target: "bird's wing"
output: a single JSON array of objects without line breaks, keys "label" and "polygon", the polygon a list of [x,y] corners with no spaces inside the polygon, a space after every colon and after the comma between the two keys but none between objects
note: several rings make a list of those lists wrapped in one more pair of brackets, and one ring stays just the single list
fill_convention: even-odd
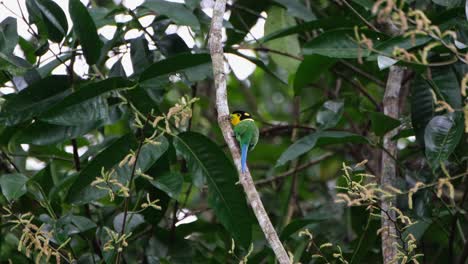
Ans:
[{"label": "bird's wing", "polygon": [[242,144],[246,144],[250,145],[251,140],[253,135],[252,131],[252,127],[250,123],[254,123],[250,121],[241,121],[239,124],[234,127],[234,131],[236,136],[236,139],[240,142],[241,146]]},{"label": "bird's wing", "polygon": [[253,150],[253,149],[256,145],[258,143],[259,137],[259,131],[258,127],[254,124],[253,125],[254,127],[252,129],[253,133],[252,138],[250,143],[250,147],[249,150]]}]

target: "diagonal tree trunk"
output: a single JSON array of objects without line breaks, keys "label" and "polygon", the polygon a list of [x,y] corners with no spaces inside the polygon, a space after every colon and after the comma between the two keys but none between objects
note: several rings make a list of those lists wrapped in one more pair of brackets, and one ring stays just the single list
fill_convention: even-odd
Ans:
[{"label": "diagonal tree trunk", "polygon": [[212,59],[215,86],[216,88],[216,106],[218,114],[218,122],[223,134],[225,140],[228,146],[240,176],[240,181],[261,228],[265,236],[276,256],[280,264],[288,264],[290,261],[287,253],[280,241],[278,236],[265,210],[248,169],[248,167],[246,173],[241,173],[241,166],[239,149],[232,135],[234,134],[229,121],[229,109],[227,99],[226,78],[224,70],[224,58],[222,40],[222,25],[226,4],[226,0],[217,0],[214,7],[209,40],[209,46]]},{"label": "diagonal tree trunk", "polygon": [[[382,229],[382,244],[383,262],[384,264],[389,263],[394,259],[397,253],[397,236],[394,222],[396,218],[394,211],[390,210],[391,206],[395,206],[396,200],[395,198],[389,198],[381,201]],[[399,98],[404,72],[403,68],[396,66],[392,66],[389,71],[387,82],[383,99],[383,111],[385,115],[393,118],[398,119],[400,110],[399,107]],[[398,128],[395,129],[387,133],[383,139],[383,146],[386,151],[382,151],[381,164],[381,186],[383,190],[387,186],[394,186],[396,178],[396,163],[395,159],[397,154],[397,143],[391,139],[398,132]]]}]

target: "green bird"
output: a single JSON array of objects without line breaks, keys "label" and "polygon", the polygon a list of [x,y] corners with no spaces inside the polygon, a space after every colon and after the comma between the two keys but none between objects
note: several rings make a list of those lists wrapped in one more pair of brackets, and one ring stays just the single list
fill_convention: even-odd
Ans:
[{"label": "green bird", "polygon": [[234,111],[231,115],[231,123],[234,128],[235,137],[239,143],[241,150],[241,170],[244,174],[246,170],[247,152],[253,150],[257,143],[259,138],[259,130],[254,121],[251,114],[243,111]]}]

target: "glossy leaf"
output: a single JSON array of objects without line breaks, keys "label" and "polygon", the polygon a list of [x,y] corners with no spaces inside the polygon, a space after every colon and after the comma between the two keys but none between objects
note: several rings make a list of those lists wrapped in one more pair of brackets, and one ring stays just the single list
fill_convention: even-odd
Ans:
[{"label": "glossy leaf", "polygon": [[8,54],[12,53],[19,40],[17,29],[17,23],[16,19],[11,17],[7,17],[7,18],[0,22],[0,52],[5,53],[3,54]]},{"label": "glossy leaf", "polygon": [[98,60],[101,54],[102,42],[98,36],[96,27],[86,7],[82,4],[80,0],[69,0],[69,12],[74,25],[73,27],[75,34],[80,41],[86,61],[89,65],[95,64]]},{"label": "glossy leaf", "polygon": [[425,129],[424,137],[426,157],[433,170],[437,169],[441,163],[445,162],[453,151],[454,151],[459,142],[464,131],[464,128],[462,116],[458,113],[450,113],[443,115],[434,116],[427,125]]},{"label": "glossy leaf", "polygon": [[378,136],[383,136],[388,132],[392,130],[400,125],[400,121],[390,117],[380,112],[369,112],[371,123],[371,128],[374,133]]},{"label": "glossy leaf", "polygon": [[174,145],[177,151],[186,161],[193,178],[192,179],[196,186],[201,186],[205,180],[207,182],[209,191],[209,203],[218,219],[239,243],[246,248],[250,245],[251,237],[251,211],[248,209],[244,194],[240,186],[235,184],[238,180],[236,170],[232,163],[227,158],[223,152],[210,140],[201,134],[190,132],[179,134],[174,141]]},{"label": "glossy leaf", "polygon": [[344,101],[342,100],[330,100],[325,102],[319,110],[316,117],[316,122],[318,126],[318,128],[323,130],[334,127],[337,125],[341,118],[344,110]]},{"label": "glossy leaf", "polygon": [[141,74],[140,78],[140,82],[142,82],[159,76],[163,76],[171,73],[182,72],[189,70],[201,65],[207,64],[211,64],[211,59],[209,54],[179,54],[181,55],[174,56],[164,60],[159,61],[154,63]]},{"label": "glossy leaf", "polygon": [[[102,151],[95,157],[88,164],[76,177],[67,194],[67,200],[74,204],[84,204],[90,201],[90,197],[86,197],[85,187],[90,187],[90,183],[95,180],[95,178],[101,176],[101,169],[107,170],[111,169],[115,165],[119,163],[129,152],[131,149],[135,149],[137,144],[135,137],[131,134],[127,134],[114,142],[108,147]],[[97,189],[93,187],[96,192]]]},{"label": "glossy leaf", "polygon": [[[145,223],[144,217],[141,214],[133,212],[128,212],[126,220],[126,225],[125,232],[127,233],[131,232],[140,225],[144,223]],[[122,228],[124,213],[119,213],[119,214],[115,216],[113,222],[114,230],[118,232],[121,232]]]},{"label": "glossy leaf", "polygon": [[[265,23],[265,35],[270,33],[286,27],[291,26],[296,24],[295,20],[287,14],[285,9],[277,6],[272,6],[267,13],[267,19]],[[289,36],[273,40],[265,44],[267,47],[273,50],[280,51],[286,51],[290,54],[296,56],[300,55],[300,47],[298,37],[295,35],[291,35]],[[269,55],[274,62],[280,67],[284,69],[289,74],[295,73],[300,62],[299,60],[282,55],[273,53],[269,53]]]},{"label": "glossy leaf", "polygon": [[158,14],[167,16],[169,18],[179,25],[184,25],[192,27],[194,29],[199,29],[200,25],[196,16],[192,12],[192,11],[183,4],[179,3],[171,2],[163,0],[147,0],[144,5]]},{"label": "glossy leaf", "polygon": [[305,6],[300,2],[297,0],[273,0],[277,3],[283,6],[287,9],[289,15],[296,17],[305,21],[315,20],[316,18],[314,14]]},{"label": "glossy leaf", "polygon": [[22,174],[18,173],[13,173],[15,174],[5,174],[0,177],[0,186],[2,193],[9,202],[13,202],[19,198],[27,192],[26,183],[28,182],[29,178]]},{"label": "glossy leaf", "polygon": [[107,101],[102,97],[112,91],[116,91],[130,88],[136,84],[126,79],[119,77],[114,78],[110,78],[99,82],[91,83],[82,87],[75,92],[69,95],[42,115],[41,115],[40,120],[53,124],[68,126],[74,126],[86,123],[102,121],[109,117],[109,107]]},{"label": "glossy leaf", "polygon": [[[14,125],[32,118],[49,109],[54,104],[62,100],[70,92],[69,88],[70,88],[69,80],[67,76],[53,75],[31,85],[17,94],[8,99],[2,107],[2,111],[0,114],[0,122],[1,122],[9,126]],[[48,89],[43,89],[44,87],[48,87]]]},{"label": "glossy leaf", "polygon": [[[365,57],[369,55],[370,51],[362,47],[359,47],[356,40],[354,31],[350,29],[338,29],[325,32],[321,34],[304,45],[303,50],[303,54],[308,55],[317,54],[334,58],[354,58]],[[375,45],[379,44],[381,39],[384,37],[370,31],[365,31],[363,32],[368,38],[372,39]]]},{"label": "glossy leaf", "polygon": [[160,176],[156,176],[155,179],[151,181],[151,184],[157,188],[163,191],[170,197],[173,199],[178,199],[178,197],[182,190],[184,180],[182,175],[178,173],[167,173]]},{"label": "glossy leaf", "polygon": [[294,80],[294,91],[296,95],[301,95],[303,88],[308,87],[306,86],[318,80],[320,76],[330,68],[336,61],[335,59],[320,55],[315,54],[309,55],[304,57],[304,59],[300,64],[296,72]]},{"label": "glossy leaf", "polygon": [[48,145],[61,142],[75,138],[81,136],[94,129],[103,125],[102,121],[98,121],[93,123],[88,123],[76,126],[65,126],[50,124],[38,121],[30,125],[25,129],[18,131],[14,136],[12,140],[16,143],[21,144]]},{"label": "glossy leaf", "polygon": [[287,162],[295,159],[301,155],[311,150],[316,147],[334,144],[357,143],[368,143],[368,141],[365,137],[355,134],[347,132],[337,131],[318,131],[311,134],[300,139],[290,146],[282,153],[280,157],[277,161],[276,166],[280,166],[285,164]]},{"label": "glossy leaf", "polygon": [[44,20],[46,28],[47,26],[48,35],[49,39],[55,42],[61,42],[66,35],[68,30],[68,23],[65,15],[63,11],[58,4],[51,0],[30,0],[34,1],[40,11],[45,19]]}]

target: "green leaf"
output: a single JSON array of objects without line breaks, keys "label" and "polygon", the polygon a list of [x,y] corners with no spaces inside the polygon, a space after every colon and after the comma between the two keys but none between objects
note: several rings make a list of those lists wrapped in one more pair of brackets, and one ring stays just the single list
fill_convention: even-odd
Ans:
[{"label": "green leaf", "polygon": [[320,55],[315,54],[309,55],[304,57],[304,59],[300,64],[295,75],[294,82],[294,89],[295,95],[301,95],[303,88],[307,87],[310,84],[318,80],[320,76],[330,68],[336,61],[335,59]]},{"label": "green leaf", "polygon": [[98,60],[100,56],[101,50],[103,44],[98,35],[96,27],[86,7],[82,4],[80,0],[69,0],[69,11],[73,24],[74,31],[77,37],[80,41],[86,61],[89,65],[95,64]]},{"label": "green leaf", "polygon": [[0,52],[1,52],[5,54],[11,54],[13,51],[19,40],[18,34],[17,31],[17,22],[15,18],[11,17],[7,17],[7,18],[3,20],[0,24]]},{"label": "green leaf", "polygon": [[242,0],[238,0],[233,3],[233,7],[235,7],[231,9],[231,14],[228,21],[232,24],[233,28],[226,30],[227,36],[228,37],[226,46],[231,46],[232,44],[236,44],[242,41],[247,34],[251,27],[255,25],[255,24],[259,18],[261,12],[267,10],[268,6],[270,5],[269,1],[260,1]]},{"label": "green leaf", "polygon": [[165,1],[163,0],[147,0],[144,4],[144,6],[152,10],[160,15],[165,15],[179,25],[184,25],[189,26],[196,30],[200,29],[200,25],[198,20],[196,16],[194,15],[192,11],[183,4]]},{"label": "green leaf", "polygon": [[294,34],[296,34],[316,29],[322,29],[326,30],[330,29],[339,28],[349,27],[349,25],[356,24],[357,21],[349,20],[348,18],[341,16],[337,17],[329,17],[303,23],[298,25],[285,28],[279,30],[275,32],[269,34],[265,34],[265,36],[258,41],[263,43],[279,38]]},{"label": "green leaf", "polygon": [[26,40],[22,37],[20,37],[19,40],[19,44],[21,49],[24,53],[26,58],[29,63],[34,64],[37,60],[34,47],[30,42]]},{"label": "green leaf", "polygon": [[13,173],[15,174],[5,174],[0,177],[0,185],[2,193],[5,197],[10,203],[16,200],[26,193],[27,192],[26,183],[28,182],[29,178],[26,176],[22,174],[18,173]]},{"label": "green leaf", "polygon": [[379,137],[383,136],[388,132],[392,130],[400,125],[400,121],[390,117],[380,112],[367,112],[370,116],[371,122],[371,128],[374,133]]},{"label": "green leaf", "polygon": [[319,110],[316,117],[316,122],[321,130],[323,130],[334,127],[337,125],[342,116],[344,109],[344,101],[342,100],[330,100],[325,102]]},{"label": "green leaf", "polygon": [[92,130],[97,128],[103,125],[102,121],[91,123],[84,124],[77,126],[64,126],[45,123],[40,121],[36,121],[24,129],[17,132],[12,139],[12,141],[18,144],[48,145],[57,143],[76,138],[85,134]]},{"label": "green leaf", "polygon": [[54,42],[61,42],[66,35],[68,30],[68,23],[65,15],[63,11],[58,4],[51,0],[33,0],[42,14],[44,18],[44,22],[48,32],[48,38]]},{"label": "green leaf", "polygon": [[[265,35],[270,33],[289,26],[296,25],[295,19],[288,15],[287,16],[286,10],[280,7],[276,6],[272,6],[267,13],[267,19],[265,23]],[[297,56],[300,54],[300,47],[297,35],[291,35],[286,37],[278,39],[273,40],[265,44],[267,47],[273,50],[280,51],[287,51],[289,54]],[[286,70],[290,74],[295,73],[301,61],[286,56],[273,53],[269,53],[269,55],[274,62],[280,67]]]},{"label": "green leaf", "polygon": [[156,62],[144,71],[139,78],[140,82],[144,82],[153,78],[166,75],[171,73],[182,72],[187,71],[201,65],[207,64],[211,64],[211,57],[207,54],[193,54],[187,53],[174,56],[167,59]]},{"label": "green leaf", "polygon": [[[337,29],[335,30],[328,31],[321,34],[304,45],[303,50],[303,55],[308,55],[317,54],[334,58],[352,58],[367,57],[371,52],[367,49],[359,46],[355,38],[354,30],[348,29]],[[379,40],[384,37],[372,31],[361,30],[360,33],[365,34],[368,38],[373,40],[374,45],[380,44]]]},{"label": "green leaf", "polygon": [[137,75],[141,73],[153,63],[153,53],[149,49],[148,45],[148,41],[146,40],[145,35],[141,36],[131,40],[130,43],[131,58],[134,74]]},{"label": "green leaf", "polygon": [[[114,142],[108,147],[102,151],[93,159],[87,165],[76,177],[67,194],[67,199],[70,203],[77,204],[85,204],[90,202],[90,197],[85,197],[86,187],[90,187],[90,183],[96,179],[96,177],[100,177],[101,173],[101,169],[107,170],[111,169],[114,165],[119,163],[129,152],[132,149],[136,149],[137,142],[133,134],[127,134]],[[98,190],[95,187],[94,190]]]},{"label": "green leaf", "polygon": [[0,52],[0,70],[3,70],[8,71],[11,75],[16,76],[20,76],[26,74],[27,71],[32,68],[32,65],[25,60],[20,57],[10,54],[5,54]]},{"label": "green leaf", "polygon": [[305,21],[315,20],[316,16],[305,6],[297,0],[273,0],[277,3],[278,3],[286,8],[290,16],[293,16],[301,19]]},{"label": "green leaf", "polygon": [[[11,126],[27,120],[37,116],[48,109],[54,104],[60,101],[70,92],[69,88],[70,88],[69,78],[66,76],[56,75],[52,75],[33,84],[22,90],[17,94],[9,98],[2,107],[2,111],[0,114],[0,122],[8,126]],[[43,88],[47,86],[47,90]]]},{"label": "green leaf", "polygon": [[[141,149],[139,157],[136,165],[136,169],[144,173],[153,166],[153,165],[167,150],[169,146],[168,140],[164,136],[160,136],[153,140],[159,143],[157,145],[153,144],[144,144]],[[131,176],[133,166],[127,164],[123,166],[115,168],[116,173],[123,179],[130,180],[130,174]]]},{"label": "green leaf", "polygon": [[[145,221],[143,215],[133,212],[128,212],[126,220],[126,224],[125,231],[127,233],[131,232],[140,225],[144,223],[145,223]],[[116,215],[113,221],[114,230],[120,233],[122,229],[122,228],[124,213],[118,213],[120,214]]]},{"label": "green leaf", "polygon": [[435,108],[436,108],[433,96],[433,92],[438,99],[446,102],[454,109],[460,109],[462,106],[462,100],[459,88],[460,86],[456,75],[451,67],[440,67],[431,69],[432,75],[432,81],[422,76],[418,76],[412,86],[411,107],[411,119],[417,140],[421,146],[425,146],[424,137],[426,126],[435,114]]},{"label": "green leaf", "polygon": [[179,154],[186,160],[195,185],[200,187],[206,178],[208,184],[209,198],[209,203],[218,219],[239,243],[246,248],[250,245],[251,239],[251,212],[247,206],[244,194],[240,186],[236,183],[238,179],[236,169],[220,148],[209,139],[200,134],[191,132],[184,132],[174,139],[174,146]]},{"label": "green leaf", "polygon": [[53,124],[67,126],[75,126],[91,122],[103,121],[108,118],[109,112],[109,106],[107,102],[103,97],[111,92],[129,88],[136,84],[119,76],[101,81],[88,84],[80,88],[75,92],[69,95],[46,112],[40,116],[40,120]]},{"label": "green leaf", "polygon": [[180,193],[181,193],[183,185],[184,180],[182,174],[173,172],[171,173],[167,173],[160,176],[156,176],[154,180],[150,181],[153,186],[163,191],[170,197],[177,200]]},{"label": "green leaf", "polygon": [[421,35],[417,35],[413,38],[411,37],[397,36],[382,42],[374,47],[380,53],[376,54],[372,54],[367,60],[376,59],[378,55],[383,55],[388,57],[392,57],[393,51],[396,47],[402,48],[408,50],[421,46],[430,41],[432,38],[428,36]]},{"label": "green leaf", "polygon": [[441,163],[445,162],[459,143],[464,131],[463,119],[461,113],[450,113],[433,117],[427,125],[425,129],[424,137],[426,157],[433,170],[437,169]]},{"label": "green leaf", "polygon": [[228,51],[236,55],[248,60],[253,63],[258,67],[274,78],[279,81],[283,84],[287,85],[288,83],[275,74],[263,61],[255,57],[248,56],[244,54],[239,52],[236,50],[231,50],[233,51]]},{"label": "green leaf", "polygon": [[461,1],[459,0],[433,0],[431,1],[439,5],[447,7],[447,8],[451,8],[456,6],[460,4]]},{"label": "green leaf", "polygon": [[295,159],[301,155],[311,150],[315,147],[334,144],[357,143],[368,143],[368,141],[365,137],[355,134],[347,132],[339,131],[318,131],[311,134],[300,139],[293,144],[285,150],[277,161],[276,166],[280,166],[285,164],[287,162]]}]

